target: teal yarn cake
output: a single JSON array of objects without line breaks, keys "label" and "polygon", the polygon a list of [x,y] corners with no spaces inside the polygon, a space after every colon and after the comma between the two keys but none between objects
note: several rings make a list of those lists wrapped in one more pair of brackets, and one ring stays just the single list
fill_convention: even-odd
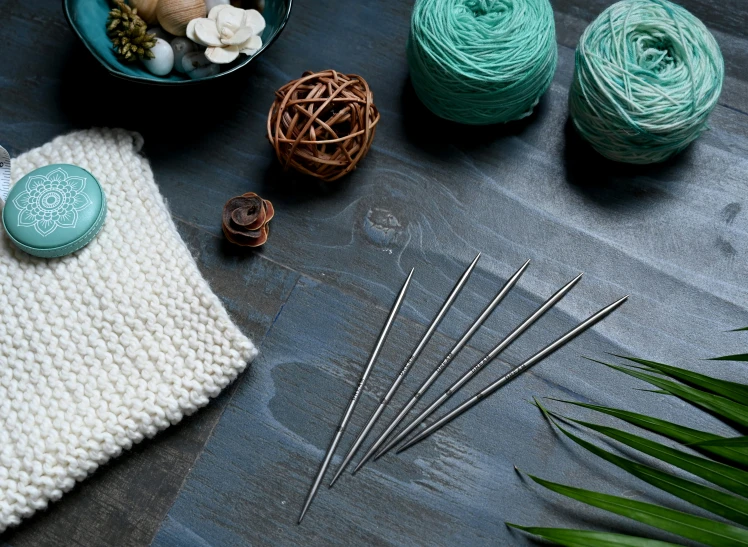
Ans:
[{"label": "teal yarn cake", "polygon": [[420,100],[437,116],[460,123],[479,125],[507,122],[528,116],[552,82],[557,62],[557,51],[553,13],[548,0],[417,0],[412,16],[410,34],[407,46],[407,56],[412,84]]},{"label": "teal yarn cake", "polygon": [[666,0],[624,0],[612,5],[587,27],[581,38],[576,51],[574,78],[569,97],[570,114],[577,130],[600,154],[614,161],[641,164],[660,162],[681,151],[708,128],[707,118],[717,103],[723,83],[724,63],[718,44],[703,23],[685,9]]}]

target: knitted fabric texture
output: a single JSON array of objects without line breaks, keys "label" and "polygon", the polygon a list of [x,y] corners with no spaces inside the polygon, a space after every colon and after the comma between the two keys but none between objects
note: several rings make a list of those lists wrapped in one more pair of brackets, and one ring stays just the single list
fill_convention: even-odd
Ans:
[{"label": "knitted fabric texture", "polygon": [[233,323],[217,297],[212,293],[177,231],[153,178],[148,162],[138,154],[143,141],[139,135],[120,130],[90,130],[63,136],[14,160],[12,171],[13,182],[32,170],[53,163],[76,164],[94,174],[107,195],[109,213],[101,233],[86,248],[60,259],[38,259],[16,249],[4,233],[0,239],[0,472],[0,532],[55,500],[106,461],[203,406],[235,378],[258,351]]}]

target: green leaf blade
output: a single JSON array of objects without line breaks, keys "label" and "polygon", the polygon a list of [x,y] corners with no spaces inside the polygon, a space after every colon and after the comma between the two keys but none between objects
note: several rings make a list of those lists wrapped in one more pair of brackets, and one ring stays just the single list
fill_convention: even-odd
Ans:
[{"label": "green leaf blade", "polygon": [[739,448],[748,447],[748,436],[739,436],[741,437],[722,438],[714,440],[698,442],[690,444],[693,447],[737,447]]},{"label": "green leaf blade", "polygon": [[668,492],[686,501],[713,513],[743,525],[748,525],[748,501],[712,488],[628,459],[612,453],[578,437],[556,423],[555,425],[569,438],[592,453],[652,485],[660,489]]},{"label": "green leaf blade", "polygon": [[668,542],[621,534],[591,531],[560,528],[528,527],[506,522],[507,526],[518,529],[533,535],[541,537],[547,540],[566,547],[678,547],[677,544]]},{"label": "green leaf blade", "polygon": [[583,503],[606,510],[681,536],[716,547],[748,546],[748,531],[735,526],[657,505],[555,483],[529,475],[532,480],[550,490]]},{"label": "green leaf blade", "polygon": [[[748,354],[737,354],[731,355],[722,356],[710,359],[710,360],[725,361],[729,361],[744,362],[748,361]],[[740,330],[745,330],[744,328]]]},{"label": "green leaf blade", "polygon": [[578,420],[563,418],[586,427],[664,462],[679,468],[725,489],[748,498],[748,472],[736,468],[676,449],[646,438],[618,429]]},{"label": "green leaf blade", "polygon": [[706,441],[715,441],[724,440],[725,438],[714,434],[698,430],[641,414],[614,408],[568,400],[552,399],[557,401],[585,408],[617,418],[630,424],[663,436],[686,445],[690,445],[703,452],[717,456],[726,461],[748,468],[748,452],[732,447],[708,446]]},{"label": "green leaf blade", "polygon": [[698,389],[625,367],[603,363],[602,364],[661,388],[684,400],[740,426],[748,429],[748,406],[733,401],[721,396],[704,392]]},{"label": "green leaf blade", "polygon": [[661,363],[632,357],[616,356],[627,360],[633,362],[643,365],[652,371],[656,371],[687,384],[722,396],[736,402],[741,403],[748,400],[748,385],[719,379]]}]

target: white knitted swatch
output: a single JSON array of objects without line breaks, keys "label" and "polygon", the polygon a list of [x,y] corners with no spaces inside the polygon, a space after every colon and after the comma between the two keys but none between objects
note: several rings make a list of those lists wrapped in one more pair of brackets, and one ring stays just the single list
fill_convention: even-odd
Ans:
[{"label": "white knitted swatch", "polygon": [[102,185],[110,208],[102,231],[86,248],[60,259],[37,259],[15,248],[4,232],[0,238],[0,490],[0,532],[46,506],[106,461],[204,405],[236,377],[258,351],[236,327],[199,272],[193,258],[179,236],[153,178],[148,162],[138,154],[143,141],[139,135],[121,130],[91,130],[70,134],[20,156],[12,164],[13,182],[32,170],[53,163],[75,164],[91,172]]}]

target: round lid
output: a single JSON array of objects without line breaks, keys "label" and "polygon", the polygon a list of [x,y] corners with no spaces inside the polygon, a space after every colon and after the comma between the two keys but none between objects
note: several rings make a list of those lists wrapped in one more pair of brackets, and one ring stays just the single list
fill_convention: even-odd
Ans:
[{"label": "round lid", "polygon": [[2,212],[3,224],[7,233],[17,246],[32,255],[43,257],[57,257],[69,254],[87,245],[101,229],[106,215],[106,199],[100,184],[88,171],[74,165],[56,164],[40,168],[26,175],[12,187]]}]

